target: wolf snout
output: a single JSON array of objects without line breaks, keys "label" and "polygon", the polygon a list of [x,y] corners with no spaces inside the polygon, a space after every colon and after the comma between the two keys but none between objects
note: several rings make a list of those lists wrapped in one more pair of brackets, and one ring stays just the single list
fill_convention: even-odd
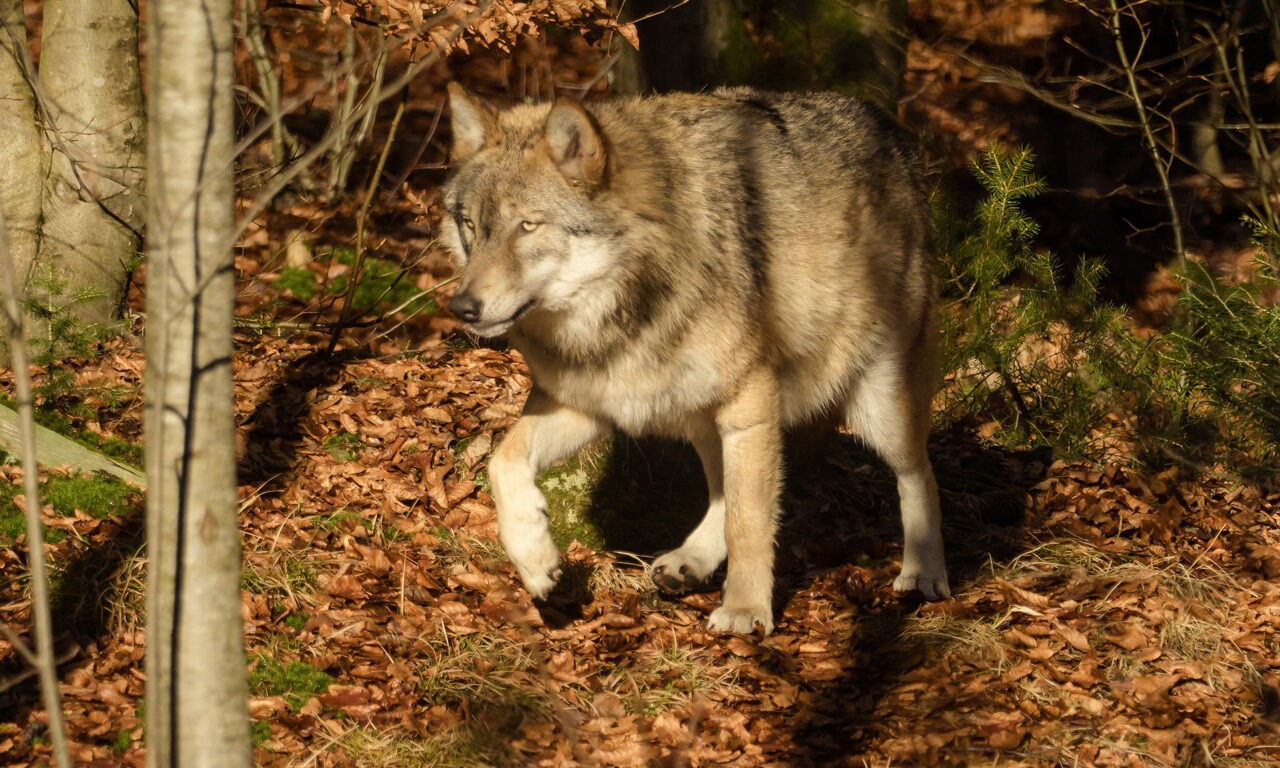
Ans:
[{"label": "wolf snout", "polygon": [[453,314],[465,323],[475,323],[480,320],[482,312],[482,302],[467,292],[460,291],[450,300],[449,309]]}]

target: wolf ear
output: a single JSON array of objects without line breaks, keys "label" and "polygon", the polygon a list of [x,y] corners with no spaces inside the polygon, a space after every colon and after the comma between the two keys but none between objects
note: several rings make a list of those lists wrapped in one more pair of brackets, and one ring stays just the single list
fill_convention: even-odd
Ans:
[{"label": "wolf ear", "polygon": [[483,103],[456,82],[450,82],[448,86],[449,102],[452,116],[451,121],[453,140],[451,158],[454,163],[465,161],[478,152],[496,141],[497,121],[497,112]]},{"label": "wolf ear", "polygon": [[545,128],[545,137],[552,159],[565,177],[572,182],[583,182],[592,186],[598,184],[603,177],[606,157],[604,140],[593,118],[578,102],[562,96],[556,101],[549,114]]}]

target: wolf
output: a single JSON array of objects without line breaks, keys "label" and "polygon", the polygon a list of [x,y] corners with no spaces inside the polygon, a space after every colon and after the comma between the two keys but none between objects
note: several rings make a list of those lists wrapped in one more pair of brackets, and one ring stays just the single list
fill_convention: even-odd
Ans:
[{"label": "wolf", "polygon": [[711,630],[746,634],[773,629],[774,540],[783,482],[783,431],[841,419],[884,459],[896,476],[906,543],[895,588],[938,600],[949,596],[936,483],[927,451],[931,399],[938,382],[936,295],[930,224],[919,165],[901,129],[877,108],[843,95],[774,93],[744,88],[611,100],[586,107],[571,98],[498,110],[454,83],[449,88],[452,128],[452,172],[442,187],[441,239],[460,265],[458,289],[448,305],[469,331],[481,337],[507,336],[529,365],[534,384],[521,416],[491,457],[489,468],[502,542],[528,591],[537,599],[549,595],[561,572],[560,554],[549,532],[546,501],[534,481],[542,470],[616,428],[634,436],[668,436],[691,441],[704,469],[710,502],[704,517],[679,548],[655,559],[651,573],[658,587],[677,592],[700,586],[727,560],[721,603],[708,619]]}]

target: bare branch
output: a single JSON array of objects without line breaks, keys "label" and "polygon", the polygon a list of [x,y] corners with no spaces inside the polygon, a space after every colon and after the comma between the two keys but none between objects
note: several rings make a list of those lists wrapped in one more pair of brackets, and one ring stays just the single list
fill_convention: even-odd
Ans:
[{"label": "bare branch", "polygon": [[18,290],[16,274],[9,252],[3,211],[0,211],[0,287],[3,292],[3,311],[7,322],[8,340],[15,380],[18,412],[22,422],[22,458],[26,507],[28,560],[31,582],[31,612],[33,620],[42,697],[47,714],[50,737],[57,765],[61,768],[71,768],[71,761],[57,679],[47,568],[45,557],[39,482],[39,470],[36,460],[34,405],[24,338],[23,312]]},{"label": "bare branch", "polygon": [[[1108,0],[1112,11],[1108,20],[1119,62],[1125,74],[1138,118],[1144,142],[1159,178],[1169,212],[1173,235],[1175,252],[1180,265],[1185,266],[1186,255],[1183,240],[1181,219],[1169,179],[1167,163],[1172,161],[1172,153],[1167,161],[1161,156],[1160,145],[1150,124],[1149,115],[1138,84],[1134,67],[1123,40],[1121,18],[1123,13],[1115,0]],[[1148,33],[1142,29],[1144,44]],[[1131,6],[1126,6],[1125,12],[1132,13]]]}]

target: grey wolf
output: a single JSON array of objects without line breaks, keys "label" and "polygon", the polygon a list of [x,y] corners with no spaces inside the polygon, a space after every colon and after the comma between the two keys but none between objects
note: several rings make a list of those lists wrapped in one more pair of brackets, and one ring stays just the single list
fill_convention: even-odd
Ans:
[{"label": "grey wolf", "polygon": [[523,413],[491,458],[489,467],[502,542],[530,594],[540,598],[549,594],[560,574],[560,555],[549,534],[545,500],[534,481],[539,472],[611,430],[686,438],[698,450],[711,499],[705,517],[679,548],[654,560],[651,577],[661,588],[679,591],[700,585],[728,558],[721,605],[708,618],[712,630],[744,633],[772,630],[774,538],[783,478],[782,431],[833,418],[849,424],[896,473],[905,537],[902,567],[894,588],[938,600],[949,595],[936,484],[926,446],[931,400],[938,378],[935,282],[929,220],[916,159],[892,120],[860,101],[833,94],[781,94],[745,89],[614,100],[585,107],[570,99],[497,110],[453,83],[449,89],[453,138],[451,175],[443,187],[442,240],[460,263],[460,281],[449,307],[470,331],[484,338],[505,334],[527,361],[534,383]]}]

